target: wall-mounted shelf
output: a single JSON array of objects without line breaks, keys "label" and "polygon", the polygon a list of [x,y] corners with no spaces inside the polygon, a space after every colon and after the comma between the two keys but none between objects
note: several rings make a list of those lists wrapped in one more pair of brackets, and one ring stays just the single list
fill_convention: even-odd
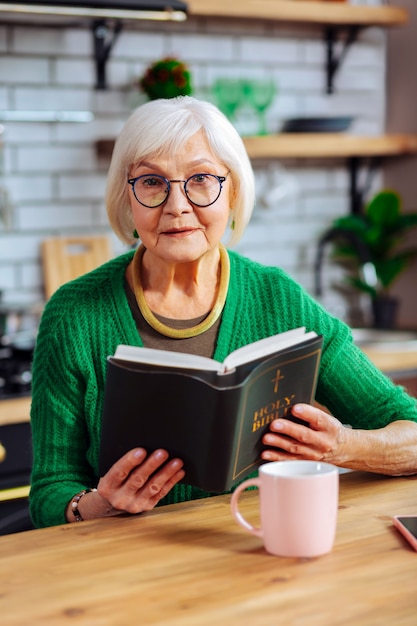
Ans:
[{"label": "wall-mounted shelf", "polygon": [[[320,26],[324,29],[323,36],[326,48],[326,90],[330,95],[334,90],[334,77],[344,59],[349,48],[356,40],[361,29],[373,26],[386,27],[404,25],[408,20],[408,14],[406,10],[399,7],[379,6],[356,6],[341,2],[330,2],[287,0],[244,0],[238,3],[226,2],[222,0],[189,0],[188,5],[188,16],[193,17],[213,17],[225,19],[234,19],[238,18],[251,20],[258,19],[307,25],[315,25]],[[344,37],[340,51],[336,52],[336,43]]]},{"label": "wall-mounted shelf", "polygon": [[[286,159],[290,158],[301,159],[305,158],[318,159],[334,159],[345,158],[348,162],[350,178],[350,213],[355,214],[360,213],[363,207],[363,200],[371,182],[371,175],[382,158],[407,155],[417,154],[417,135],[401,134],[365,137],[351,135],[337,134],[300,134],[289,134],[271,135],[260,137],[248,137],[244,139],[247,151],[252,160],[261,159]],[[359,171],[366,159],[369,164],[368,175],[360,187],[359,180]]]},{"label": "wall-mounted shelf", "polygon": [[5,22],[41,25],[59,25],[77,27],[81,25],[90,25],[93,37],[93,47],[96,66],[96,89],[106,89],[106,65],[113,47],[125,23],[140,20],[163,21],[182,21],[186,19],[186,4],[180,0],[125,0],[121,2],[106,2],[98,0],[80,0],[73,2],[66,0],[51,2],[31,2],[23,0],[17,0],[5,3],[0,0],[0,21]]},{"label": "wall-mounted shelf", "polygon": [[72,123],[87,123],[93,121],[94,117],[93,112],[80,110],[76,111],[54,110],[0,110],[0,121],[5,122],[51,122],[55,123],[59,122]]},{"label": "wall-mounted shelf", "polygon": [[352,5],[342,2],[329,2],[293,0],[242,0],[238,2],[226,2],[222,0],[189,0],[187,13],[189,17],[211,17],[272,20],[277,21],[324,25],[352,25],[365,27],[372,26],[386,27],[404,24],[408,19],[408,12],[401,7],[385,6]]},{"label": "wall-mounted shelf", "polygon": [[[349,48],[355,41],[361,29],[372,26],[386,27],[404,25],[408,20],[408,12],[401,7],[351,5],[344,2],[326,2],[298,0],[243,0],[237,3],[220,0],[190,0],[185,3],[172,0],[169,4],[178,10],[165,10],[165,3],[158,3],[157,10],[154,15],[146,15],[153,12],[139,10],[131,11],[127,17],[123,11],[90,8],[91,0],[85,4],[88,8],[60,7],[60,12],[57,16],[54,7],[36,6],[32,3],[4,3],[0,1],[0,13],[2,20],[15,22],[25,18],[45,20],[52,17],[65,20],[79,18],[93,19],[92,29],[97,78],[96,89],[106,89],[106,65],[113,46],[122,28],[122,21],[134,18],[181,20],[187,18],[211,17],[222,19],[262,20],[321,26],[324,30],[323,37],[326,47],[326,61],[327,93],[332,93],[334,88],[334,77]],[[336,52],[336,43],[345,37],[340,51]],[[110,12],[113,21],[109,23]]]},{"label": "wall-mounted shelf", "polygon": [[[357,136],[339,133],[282,133],[262,136],[252,136],[243,138],[246,148],[251,159],[298,159],[309,158],[313,159],[330,158],[377,157],[398,156],[417,153],[417,135],[399,134],[376,136]],[[110,159],[114,145],[114,139],[102,139],[95,142],[98,157]]]},{"label": "wall-mounted shelf", "polygon": [[417,135],[400,134],[376,136],[357,136],[339,133],[284,133],[263,136],[245,137],[244,142],[251,159],[272,158],[328,158],[375,157],[394,156],[417,153]]}]

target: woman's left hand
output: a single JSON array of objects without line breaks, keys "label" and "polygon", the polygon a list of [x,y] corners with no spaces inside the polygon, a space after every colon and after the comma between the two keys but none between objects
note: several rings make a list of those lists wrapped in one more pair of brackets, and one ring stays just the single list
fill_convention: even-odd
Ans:
[{"label": "woman's left hand", "polygon": [[266,461],[279,461],[291,459],[307,459],[327,462],[341,465],[346,458],[345,451],[350,429],[343,426],[340,421],[317,407],[306,404],[297,404],[292,409],[293,416],[308,422],[310,427],[299,424],[284,418],[280,418],[271,422],[270,430],[263,438],[263,443],[269,447],[261,453],[261,458]]},{"label": "woman's left hand", "polygon": [[261,459],[267,461],[280,461],[294,459],[303,459],[327,462],[342,467],[396,476],[417,474],[417,422],[399,419],[388,423],[385,427],[373,430],[353,429],[343,425],[340,421],[318,407],[305,404],[296,404],[292,409],[292,415],[309,423],[309,427],[296,423],[284,418],[277,419],[271,422],[270,431],[264,435],[262,441],[268,448],[261,453]]}]

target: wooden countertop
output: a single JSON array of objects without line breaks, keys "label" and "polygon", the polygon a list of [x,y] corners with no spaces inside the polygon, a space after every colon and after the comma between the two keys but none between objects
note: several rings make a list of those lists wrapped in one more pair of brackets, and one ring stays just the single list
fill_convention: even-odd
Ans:
[{"label": "wooden countertop", "polygon": [[[261,539],[248,534],[235,523],[230,512],[230,496],[221,496],[161,508],[140,516],[103,519],[0,537],[1,620],[8,626],[46,625],[107,626],[149,625],[202,626],[272,626],[276,624],[319,626],[380,626],[384,624],[411,626],[416,623],[417,603],[415,584],[417,577],[417,555],[391,524],[392,515],[417,513],[417,477],[391,478],[357,472],[341,475],[339,518],[335,546],[330,554],[314,559],[290,559],[270,556],[264,551]],[[251,490],[241,498],[241,511],[256,524],[258,515],[257,493]]]},{"label": "wooden countertop", "polygon": [[8,424],[11,424],[29,421],[30,417],[31,396],[19,397],[0,400],[0,426]]},{"label": "wooden countertop", "polygon": [[391,376],[395,377],[396,374],[407,374],[417,376],[417,351],[396,350],[392,349],[388,350],[382,350],[377,347],[366,346],[362,346],[362,349],[377,367]]}]

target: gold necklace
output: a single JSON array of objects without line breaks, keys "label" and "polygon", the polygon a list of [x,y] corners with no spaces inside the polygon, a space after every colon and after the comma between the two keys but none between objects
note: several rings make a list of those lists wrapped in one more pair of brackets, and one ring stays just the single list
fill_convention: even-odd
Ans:
[{"label": "gold necklace", "polygon": [[136,251],[132,263],[134,292],[138,306],[146,322],[155,330],[161,334],[168,337],[178,339],[194,337],[208,330],[216,321],[219,317],[223,309],[226,299],[228,288],[230,273],[230,263],[228,254],[225,248],[220,244],[219,248],[220,254],[220,280],[217,298],[212,309],[206,318],[198,324],[190,328],[182,329],[172,328],[161,322],[152,312],[145,299],[141,278],[141,271],[142,259],[146,249],[142,244]]}]

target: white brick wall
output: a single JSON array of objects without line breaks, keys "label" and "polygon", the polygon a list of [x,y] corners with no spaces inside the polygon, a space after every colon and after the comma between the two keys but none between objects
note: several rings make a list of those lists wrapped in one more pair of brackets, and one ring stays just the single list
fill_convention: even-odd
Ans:
[{"label": "white brick wall", "polygon": [[[183,24],[146,24],[124,29],[115,44],[107,67],[108,90],[95,91],[95,67],[92,55],[92,36],[88,28],[62,28],[9,25],[0,26],[0,109],[92,110],[96,118],[90,124],[6,122],[3,137],[3,172],[0,183],[8,191],[12,221],[8,229],[0,221],[0,287],[6,300],[32,302],[43,298],[39,243],[46,237],[60,234],[109,232],[103,202],[106,175],[105,165],[97,159],[94,142],[117,134],[128,115],[130,103],[129,86],[150,62],[167,54],[177,54],[191,66],[196,96],[212,99],[211,86],[216,78],[224,76],[253,78],[271,76],[277,83],[277,96],[268,113],[269,130],[277,132],[286,118],[302,115],[355,115],[352,132],[375,134],[383,132],[385,109],[385,33],[376,29],[365,30],[349,52],[342,68],[336,77],[336,93],[326,96],[324,64],[325,50],[320,29],[297,30],[260,22],[223,23],[215,20],[190,20]],[[321,163],[298,160],[280,164],[267,162],[254,163],[258,182],[259,205],[238,250],[264,263],[282,266],[309,289],[313,289],[313,265],[316,241],[335,216],[344,214],[349,210],[347,169],[342,161]],[[265,206],[265,189],[274,189],[276,199],[272,206]],[[330,306],[343,312],[339,299],[330,297]],[[115,255],[124,249],[112,236]]]}]

